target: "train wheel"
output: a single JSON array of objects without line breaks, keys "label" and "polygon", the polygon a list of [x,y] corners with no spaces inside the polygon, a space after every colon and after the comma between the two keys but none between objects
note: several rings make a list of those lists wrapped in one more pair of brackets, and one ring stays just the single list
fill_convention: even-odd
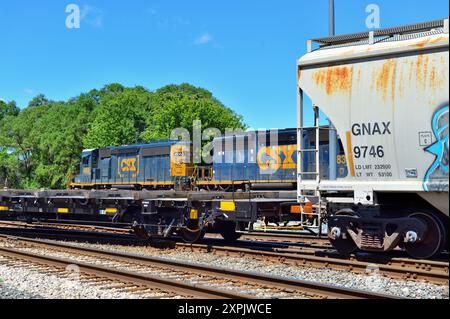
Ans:
[{"label": "train wheel", "polygon": [[205,235],[205,231],[202,229],[193,230],[186,228],[182,228],[179,232],[179,234],[183,241],[186,243],[192,244],[199,241],[203,239]]},{"label": "train wheel", "polygon": [[425,236],[422,241],[415,243],[407,243],[403,245],[408,254],[414,258],[419,259],[425,259],[430,258],[440,253],[442,248],[445,243],[445,228],[441,220],[437,218],[430,214],[418,212],[419,213],[414,213],[409,216],[411,218],[415,218],[420,220],[426,224],[427,230]]},{"label": "train wheel", "polygon": [[220,223],[219,230],[220,233],[224,240],[228,242],[233,242],[239,239],[242,235],[236,232],[236,223],[232,222],[222,222],[224,223]]},{"label": "train wheel", "polygon": [[[336,238],[338,239],[333,239],[334,236],[332,235],[333,227],[329,225],[329,231],[328,229],[330,241],[333,246],[339,253],[344,255],[348,255],[356,251],[358,248],[356,244],[353,240],[349,235],[350,234],[341,234]],[[346,209],[336,212],[336,216],[354,216],[356,215],[354,211],[349,209]],[[342,235],[346,235],[345,239]]]}]

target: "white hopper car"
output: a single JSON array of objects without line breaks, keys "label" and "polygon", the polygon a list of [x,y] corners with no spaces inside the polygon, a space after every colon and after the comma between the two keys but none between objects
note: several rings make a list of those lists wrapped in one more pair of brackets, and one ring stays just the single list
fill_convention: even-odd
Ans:
[{"label": "white hopper car", "polygon": [[448,249],[449,222],[449,130],[448,126],[449,108],[449,49],[448,18],[419,24],[313,40],[308,42],[308,53],[298,60],[298,145],[299,158],[306,152],[316,151],[305,147],[302,139],[304,98],[304,93],[312,100],[317,117],[321,110],[335,126],[344,150],[349,173],[346,178],[335,180],[321,180],[318,167],[315,171],[304,172],[302,165],[298,165],[298,199],[301,204],[311,203],[328,222],[328,235],[335,248],[344,253],[350,253],[358,249],[364,251],[389,251],[400,247],[416,258],[429,258]]}]

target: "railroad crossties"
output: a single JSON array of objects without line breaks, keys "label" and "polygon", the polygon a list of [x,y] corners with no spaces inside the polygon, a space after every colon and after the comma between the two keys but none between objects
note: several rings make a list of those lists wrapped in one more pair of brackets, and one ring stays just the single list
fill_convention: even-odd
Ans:
[{"label": "railroad crossties", "polygon": [[[271,253],[261,250],[220,247],[213,244],[190,246],[183,243],[171,249],[164,249],[147,246],[75,243],[22,238],[4,235],[0,237],[0,274],[8,266],[12,273],[35,272],[33,276],[42,273],[55,273],[49,265],[58,269],[61,276],[68,276],[66,266],[77,265],[82,291],[87,291],[89,287],[104,290],[113,289],[112,294],[122,293],[124,298],[176,298],[264,298],[301,299],[396,298],[400,297],[419,298],[446,298],[445,272],[448,277],[448,264],[435,262],[422,262],[430,268],[428,279],[441,277],[440,284],[425,283],[427,271],[403,259],[403,272],[400,259],[394,261],[395,265],[379,265],[379,272],[365,273],[361,262],[328,258],[309,257],[301,254]],[[389,279],[395,273],[417,272],[423,276],[407,279]],[[7,276],[6,287],[15,285]],[[356,268],[355,273],[348,270]]]}]

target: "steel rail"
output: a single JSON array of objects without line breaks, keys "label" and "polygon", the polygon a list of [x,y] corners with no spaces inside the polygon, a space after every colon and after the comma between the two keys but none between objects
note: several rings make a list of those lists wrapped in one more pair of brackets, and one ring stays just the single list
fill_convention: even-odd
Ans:
[{"label": "steel rail", "polygon": [[9,257],[57,267],[66,267],[70,265],[76,264],[82,273],[85,273],[131,283],[138,285],[144,285],[184,296],[190,296],[205,299],[249,299],[253,297],[246,295],[202,286],[183,283],[179,281],[171,280],[139,273],[131,272],[108,267],[90,264],[82,262],[48,256],[26,252],[14,249],[0,247],[0,254]]},{"label": "steel rail", "polygon": [[250,236],[266,238],[267,237],[272,238],[276,238],[290,240],[299,240],[322,241],[328,241],[328,238],[325,236],[320,237],[309,234],[303,233],[299,233],[289,232],[291,233],[283,232],[276,232],[266,231],[268,232],[260,231],[254,231],[250,232],[244,231],[240,231],[242,232],[237,232],[243,236]]},{"label": "steel rail", "polygon": [[[356,273],[366,273],[374,271],[378,271],[381,275],[391,278],[406,280],[423,281],[435,284],[441,284],[448,285],[449,281],[449,262],[421,260],[417,260],[406,258],[389,258],[373,256],[354,256],[349,258],[335,257],[332,253],[323,252],[272,247],[273,248],[250,247],[252,246],[234,247],[224,246],[212,244],[192,244],[176,243],[175,247],[186,250],[211,252],[224,255],[250,256],[267,260],[272,260],[286,264],[318,268],[324,268],[355,272]],[[317,255],[323,253],[325,256]]]},{"label": "steel rail", "polygon": [[131,234],[134,232],[130,229],[118,228],[91,225],[79,224],[62,223],[44,222],[37,222],[31,223],[11,221],[0,221],[0,225],[11,226],[18,226],[23,227],[27,229],[34,229],[32,228],[41,229],[53,228],[57,229],[78,230],[84,229],[88,231],[97,232],[104,232],[114,234]]},{"label": "steel rail", "polygon": [[399,299],[394,296],[371,292],[317,283],[301,280],[297,280],[251,272],[246,272],[214,267],[199,264],[187,263],[160,258],[120,252],[83,247],[70,244],[51,241],[22,238],[13,238],[19,241],[54,248],[56,247],[64,250],[81,251],[85,254],[87,253],[91,256],[97,256],[103,258],[114,258],[114,260],[121,260],[127,262],[134,263],[138,262],[150,266],[155,265],[177,271],[190,272],[195,272],[202,275],[206,275],[249,283],[291,292],[300,292],[312,297],[343,299]]},{"label": "steel rail", "polygon": [[243,233],[241,239],[257,241],[264,241],[280,243],[290,245],[308,245],[314,248],[321,248],[325,249],[328,248],[332,248],[332,246],[327,238],[309,237],[304,237],[300,235],[292,236],[281,235],[275,234],[269,234]]},{"label": "steel rail", "polygon": [[319,256],[312,254],[306,254],[301,252],[295,253],[290,253],[282,249],[275,249],[272,251],[257,250],[249,248],[243,248],[197,244],[191,244],[177,243],[175,246],[181,249],[193,251],[204,251],[223,255],[248,256],[279,262],[296,266],[333,269],[353,272],[358,273],[365,273],[377,271],[382,275],[391,278],[406,280],[424,281],[435,284],[449,285],[449,263],[447,262],[416,260],[404,258],[393,258],[389,260],[383,260],[381,264],[379,260],[368,261],[364,261],[353,259],[363,257],[339,258],[335,258],[327,256]]}]

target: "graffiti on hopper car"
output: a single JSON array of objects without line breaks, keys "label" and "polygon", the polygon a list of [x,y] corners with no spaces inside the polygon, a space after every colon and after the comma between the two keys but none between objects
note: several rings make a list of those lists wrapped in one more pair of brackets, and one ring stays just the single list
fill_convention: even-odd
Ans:
[{"label": "graffiti on hopper car", "polygon": [[[432,119],[432,129],[436,142],[424,149],[435,156],[435,160],[426,173],[423,186],[425,191],[444,191],[442,188],[442,181],[448,180],[449,176],[449,106],[447,105],[437,110]],[[448,190],[448,182],[445,184],[447,185],[445,190]]]}]

